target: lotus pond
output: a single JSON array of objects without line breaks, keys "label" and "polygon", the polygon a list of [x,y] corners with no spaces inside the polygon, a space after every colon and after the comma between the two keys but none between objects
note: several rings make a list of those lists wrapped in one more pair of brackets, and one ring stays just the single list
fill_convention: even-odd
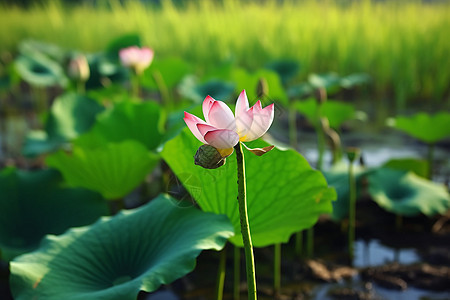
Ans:
[{"label": "lotus pond", "polygon": [[450,114],[448,110],[448,83],[437,82],[441,101],[407,105],[405,93],[399,105],[382,98],[402,92],[384,94],[372,88],[377,76],[355,68],[351,73],[321,72],[302,69],[302,62],[295,58],[271,59],[251,68],[232,59],[200,68],[186,57],[161,55],[134,33],[113,37],[102,51],[83,51],[33,39],[20,40],[13,50],[0,57],[0,299],[391,299],[450,299],[450,197],[448,188],[450,175]]}]

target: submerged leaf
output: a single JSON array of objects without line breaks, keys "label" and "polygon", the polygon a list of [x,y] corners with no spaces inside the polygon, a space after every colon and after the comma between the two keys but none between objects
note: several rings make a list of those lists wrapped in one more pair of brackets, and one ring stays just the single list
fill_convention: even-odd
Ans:
[{"label": "submerged leaf", "polygon": [[[331,212],[331,202],[336,196],[335,191],[327,186],[325,179],[320,172],[313,170],[302,156],[293,150],[283,151],[275,148],[263,156],[245,155],[247,184],[249,222],[254,246],[261,247],[275,243],[286,242],[293,233],[312,226],[317,220],[320,214]],[[194,165],[192,155],[201,144],[191,133],[185,130],[176,138],[166,143],[161,155],[203,210],[227,215],[233,223],[236,235],[230,241],[236,245],[242,246],[242,238],[240,230],[237,196],[236,172],[237,168],[235,155],[228,156],[226,165],[214,170],[207,170]],[[252,148],[268,146],[265,142],[248,143]]]},{"label": "submerged leaf", "polygon": [[174,199],[164,196],[160,196],[138,209],[124,211],[111,218],[103,218],[92,226],[72,229],[60,236],[48,236],[37,251],[17,258],[11,263],[10,285],[15,299],[56,299],[75,300],[90,299],[135,300],[140,290],[150,292],[155,291],[160,285],[169,283],[185,275],[194,269],[196,258],[202,250],[208,249],[221,250],[226,241],[233,233],[233,229],[226,217],[202,212],[194,208],[180,208]]}]

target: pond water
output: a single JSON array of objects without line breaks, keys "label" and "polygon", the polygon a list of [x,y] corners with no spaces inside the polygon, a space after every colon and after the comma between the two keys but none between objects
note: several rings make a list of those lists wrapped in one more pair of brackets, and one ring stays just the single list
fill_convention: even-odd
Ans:
[{"label": "pond water", "polygon": [[[341,282],[330,284],[319,284],[313,289],[312,296],[312,300],[333,300],[337,299],[330,296],[330,291],[338,289],[347,288],[357,291],[366,292],[370,299],[407,300],[424,299],[450,299],[450,292],[436,292],[419,289],[410,286],[406,289],[401,291],[397,290],[387,289],[374,283],[368,283],[362,279],[358,274],[349,280],[342,280]],[[357,240],[354,245],[355,255],[353,262],[354,267],[361,268],[372,266],[380,266],[388,263],[397,262],[401,264],[410,264],[420,262],[421,259],[415,248],[405,248],[397,249],[386,246],[376,239],[366,240]]]},{"label": "pond water", "polygon": [[420,257],[417,252],[416,249],[410,248],[399,249],[391,248],[382,244],[379,240],[375,239],[367,241],[357,240],[354,245],[355,257],[353,261],[353,266],[358,268],[383,265],[387,263],[397,262],[401,264],[411,264],[416,262],[420,262]]}]

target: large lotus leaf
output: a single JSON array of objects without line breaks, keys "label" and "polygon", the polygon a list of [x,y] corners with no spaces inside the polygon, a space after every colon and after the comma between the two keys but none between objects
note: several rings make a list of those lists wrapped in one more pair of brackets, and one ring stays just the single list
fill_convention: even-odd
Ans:
[{"label": "large lotus leaf", "polygon": [[160,76],[166,87],[170,89],[175,88],[178,83],[188,74],[192,72],[192,66],[188,64],[185,60],[177,57],[172,57],[174,58],[157,59],[153,61],[150,67],[145,70],[141,79],[141,84],[146,87],[154,90],[159,89],[158,85],[155,80],[155,75]]},{"label": "large lotus leaf", "polygon": [[68,82],[67,78],[62,67],[58,63],[43,55],[39,53],[35,53],[32,55],[21,55],[16,59],[15,64],[16,69],[22,79],[31,85],[43,87],[58,85],[65,87]]},{"label": "large lotus leaf", "polygon": [[231,78],[236,84],[237,91],[240,92],[245,89],[249,99],[252,103],[256,102],[257,98],[257,88],[259,80],[263,79],[267,82],[268,90],[268,97],[272,102],[277,101],[287,106],[288,102],[286,93],[282,85],[280,78],[276,72],[266,69],[260,69],[255,72],[251,73],[239,68],[234,68],[231,73]]},{"label": "large lotus leaf", "polygon": [[92,223],[101,216],[108,214],[108,208],[103,198],[97,193],[83,189],[63,188],[60,174],[55,170],[24,171],[9,168],[0,171],[0,245],[4,259],[8,259],[15,254],[27,252],[37,247],[42,237],[47,234],[60,234],[71,227],[86,225]]},{"label": "large lotus leaf", "polygon": [[434,115],[430,115],[425,113],[419,113],[409,117],[398,116],[395,120],[394,127],[424,142],[429,143],[434,143],[439,141],[445,138],[450,136],[450,113],[446,112],[439,112]]},{"label": "large lotus leaf", "polygon": [[[249,221],[253,242],[256,247],[262,247],[276,243],[287,242],[291,234],[312,226],[317,220],[320,214],[331,213],[331,202],[336,196],[334,189],[328,188],[325,179],[320,172],[312,169],[307,162],[300,154],[293,150],[283,151],[276,148],[263,156],[258,157],[245,150]],[[186,128],[178,137],[166,143],[162,153],[164,159],[189,192],[195,199],[204,211],[226,214],[230,219],[235,229],[236,235],[230,240],[234,245],[242,246],[242,236],[240,232],[240,225],[237,199],[237,172],[236,159],[234,154],[227,158],[226,164],[218,169],[210,170],[194,165],[193,155],[201,144]],[[268,144],[259,141],[259,146]]]},{"label": "large lotus leaf", "polygon": [[139,142],[130,140],[119,143],[110,143],[94,149],[75,146],[71,155],[61,150],[50,155],[46,159],[47,165],[58,169],[63,175],[68,184],[75,187],[83,187],[100,192],[107,199],[112,200],[122,198],[130,192],[141,183],[147,174],[155,167],[159,160],[159,156],[151,153]]},{"label": "large lotus leaf", "polygon": [[450,207],[450,197],[444,185],[434,183],[418,176],[411,172],[407,172],[383,168],[381,168],[369,175],[369,192],[378,205],[386,210],[399,215],[412,216],[422,213],[428,216],[445,213]]},{"label": "large lotus leaf", "polygon": [[[332,100],[329,100],[322,104],[321,115],[327,118],[329,122],[330,127],[337,129],[339,129],[342,124],[343,123],[348,120],[356,118],[356,113],[354,107],[350,104]],[[300,113],[306,116],[309,121],[313,124],[317,124],[317,102],[313,97],[308,99],[297,102],[297,108]]]},{"label": "large lotus leaf", "polygon": [[149,149],[156,149],[160,143],[162,138],[162,121],[164,121],[164,116],[158,104],[154,102],[149,102],[135,103],[128,101],[124,101],[114,105],[112,108],[99,115],[96,123],[90,131],[79,137],[75,143],[87,147],[96,147],[104,145],[108,142],[120,142],[126,140],[134,140],[139,142],[144,145]]},{"label": "large lotus leaf", "polygon": [[293,60],[289,60],[283,59],[284,60],[279,60],[271,62],[266,65],[266,68],[270,69],[278,73],[282,81],[283,85],[285,85],[292,79],[297,75],[300,69],[300,66],[298,62]]},{"label": "large lotus leaf", "polygon": [[231,83],[225,81],[214,79],[209,80],[203,83],[198,83],[194,76],[186,76],[179,85],[178,90],[181,95],[187,98],[192,100],[197,103],[202,103],[206,96],[210,96],[216,99],[229,99],[235,90],[235,85]]},{"label": "large lotus leaf", "polygon": [[[335,188],[337,195],[337,201],[332,202],[333,206],[332,219],[338,221],[343,219],[348,215],[349,207],[349,173],[348,175],[349,168],[348,164],[343,162],[339,162],[333,166],[330,170],[323,173],[327,181],[330,186]],[[371,171],[360,166],[354,165],[354,174],[356,182],[357,192],[356,190],[357,200],[359,195],[361,182],[365,175],[366,175]]]},{"label": "large lotus leaf", "polygon": [[68,93],[58,97],[53,103],[46,126],[46,131],[51,138],[61,138],[64,140],[70,140],[75,138],[89,129],[95,123],[97,114],[105,109],[95,101],[87,97],[74,93]]},{"label": "large lotus leaf", "polygon": [[227,217],[202,212],[194,208],[178,208],[175,201],[165,196],[160,196],[144,206],[133,210],[122,211],[114,217],[106,217],[88,227],[72,229],[60,236],[48,236],[42,243],[40,248],[35,252],[18,257],[11,264],[10,286],[15,300],[36,299],[48,300],[55,299],[77,300],[90,299],[135,300],[140,290],[149,292],[154,291],[162,284],[167,284],[183,276],[195,268],[195,260],[202,250],[209,249],[220,250],[234,231]]}]

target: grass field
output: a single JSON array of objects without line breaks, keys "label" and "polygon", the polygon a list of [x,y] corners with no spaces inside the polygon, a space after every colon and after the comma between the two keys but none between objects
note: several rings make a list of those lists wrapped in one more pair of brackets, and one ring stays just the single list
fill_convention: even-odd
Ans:
[{"label": "grass field", "polygon": [[242,1],[228,0],[221,4],[210,1],[191,1],[181,9],[166,1],[161,9],[148,7],[132,0],[125,5],[110,0],[110,7],[93,7],[89,5],[67,7],[58,2],[49,1],[48,5],[28,9],[0,6],[0,50],[13,50],[22,39],[32,38],[55,43],[64,47],[88,51],[101,51],[110,40],[124,33],[139,32],[146,45],[153,47],[157,57],[180,56],[198,65],[199,69],[215,65],[223,60],[234,59],[241,65],[250,68],[257,68],[274,59],[287,58],[299,61],[302,67],[301,79],[311,72],[335,71],[343,75],[355,72],[367,72],[373,79],[374,98],[394,98],[402,106],[408,101],[437,104],[441,107],[449,106],[450,54],[450,3],[446,2],[392,1],[375,2],[367,1],[285,1],[281,5],[274,1]]}]

